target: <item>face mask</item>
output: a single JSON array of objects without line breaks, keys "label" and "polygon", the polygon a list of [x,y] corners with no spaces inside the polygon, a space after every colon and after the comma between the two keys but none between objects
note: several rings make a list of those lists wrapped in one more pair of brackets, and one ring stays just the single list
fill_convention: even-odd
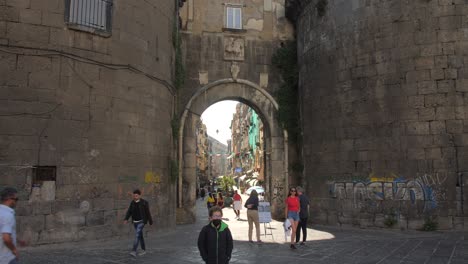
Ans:
[{"label": "face mask", "polygon": [[212,221],[213,225],[215,226],[219,226],[221,222],[221,219],[215,219],[213,220]]}]

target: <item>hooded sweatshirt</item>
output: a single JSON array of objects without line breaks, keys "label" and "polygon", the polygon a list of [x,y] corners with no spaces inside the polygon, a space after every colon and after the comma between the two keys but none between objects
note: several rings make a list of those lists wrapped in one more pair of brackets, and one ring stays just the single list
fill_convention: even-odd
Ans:
[{"label": "hooded sweatshirt", "polygon": [[233,239],[230,231],[227,224],[222,221],[218,229],[210,222],[208,225],[204,226],[200,232],[198,239],[198,246],[202,259],[208,264],[225,264],[229,263],[231,256],[233,248]]}]

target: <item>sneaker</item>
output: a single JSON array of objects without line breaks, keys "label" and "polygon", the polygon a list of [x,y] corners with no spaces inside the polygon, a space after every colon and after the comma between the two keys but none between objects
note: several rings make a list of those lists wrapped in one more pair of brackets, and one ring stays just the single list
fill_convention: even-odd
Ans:
[{"label": "sneaker", "polygon": [[137,255],[136,251],[132,251],[130,254],[131,256],[136,257]]},{"label": "sneaker", "polygon": [[138,256],[142,256],[146,254],[146,251],[145,250],[141,251],[138,255]]},{"label": "sneaker", "polygon": [[290,247],[292,249],[297,249],[294,244],[291,244]]}]

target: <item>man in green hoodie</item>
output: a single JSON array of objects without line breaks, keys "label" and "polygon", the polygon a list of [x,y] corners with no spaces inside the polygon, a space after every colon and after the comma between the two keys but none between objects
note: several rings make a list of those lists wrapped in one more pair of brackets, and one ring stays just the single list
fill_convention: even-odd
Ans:
[{"label": "man in green hoodie", "polygon": [[208,264],[227,264],[231,258],[233,247],[233,239],[230,231],[227,224],[221,220],[223,215],[221,207],[215,206],[210,208],[209,215],[210,223],[202,228],[198,238],[198,246],[202,259]]}]

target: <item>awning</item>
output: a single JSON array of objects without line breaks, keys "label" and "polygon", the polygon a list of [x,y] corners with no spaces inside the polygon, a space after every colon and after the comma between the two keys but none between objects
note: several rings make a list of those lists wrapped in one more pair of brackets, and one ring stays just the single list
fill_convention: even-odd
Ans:
[{"label": "awning", "polygon": [[254,179],[250,179],[245,182],[251,186],[255,186],[257,184],[258,180]]},{"label": "awning", "polygon": [[254,172],[252,175],[252,178],[258,178],[259,174],[258,172]]}]

